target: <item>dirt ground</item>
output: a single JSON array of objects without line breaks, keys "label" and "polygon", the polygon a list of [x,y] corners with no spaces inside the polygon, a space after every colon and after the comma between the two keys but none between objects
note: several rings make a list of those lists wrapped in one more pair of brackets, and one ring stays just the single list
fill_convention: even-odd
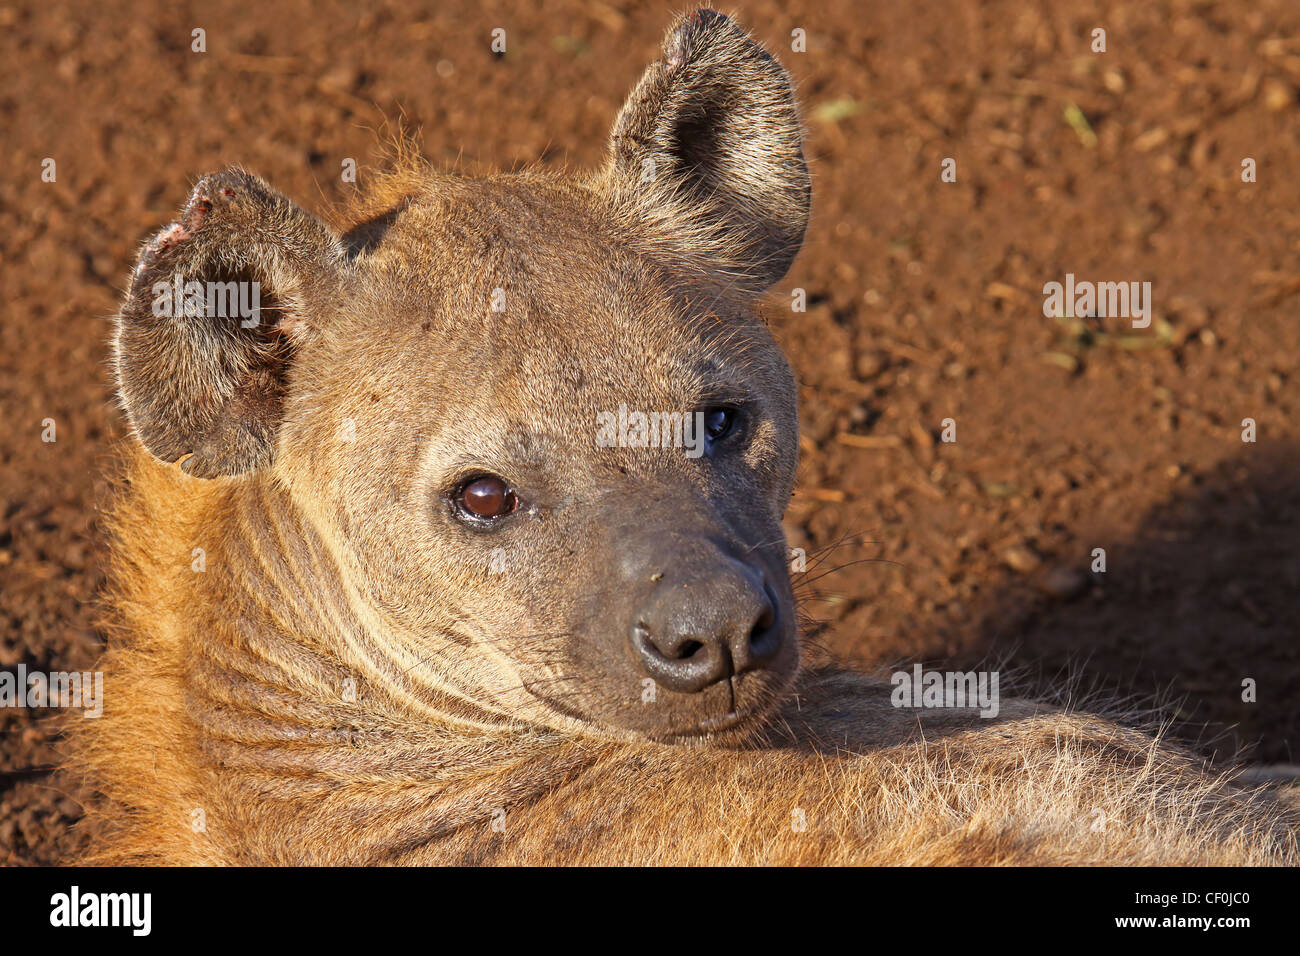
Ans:
[{"label": "dirt ground", "polygon": [[[1296,763],[1300,726],[1300,321],[1300,175],[1300,6],[1292,0],[1226,0],[755,2],[730,7],[790,67],[801,92],[815,177],[814,224],[793,273],[773,293],[772,321],[800,376],[804,437],[800,487],[789,512],[790,543],[810,553],[804,604],[826,651],[877,668],[901,661],[997,661],[1033,680],[1077,683],[1155,703],[1177,732],[1218,760]],[[376,163],[386,122],[422,127],[426,156],[443,165],[597,164],[615,111],[645,66],[678,4],[617,2],[355,4],[114,2],[0,5],[4,177],[0,178],[0,265],[5,299],[0,344],[0,667],[89,668],[101,647],[94,605],[105,576],[96,516],[124,427],[107,383],[108,324],[142,238],[169,220],[199,174],[240,162],[311,208],[345,199],[341,162]],[[59,748],[44,711],[0,710],[0,863],[44,864],[75,847],[79,802],[50,776]],[[1084,281],[1151,281],[1155,320],[1144,330],[1123,319],[1070,321],[1043,317],[1043,285],[1072,273]],[[506,56],[488,49],[494,27],[507,30]],[[794,288],[807,290],[807,312],[789,308]],[[1106,53],[1090,51],[1095,27],[1106,29]],[[956,182],[940,181],[944,158],[956,159]],[[206,53],[191,52],[193,29],[206,30]],[[806,53],[790,50],[793,29],[806,30]],[[1257,182],[1242,182],[1243,159],[1256,160]],[[1257,701],[1242,702],[1244,679],[1257,681]],[[1105,548],[1105,573],[1092,572],[1094,548]],[[1256,421],[1257,441],[1242,441],[1244,418]],[[56,160],[56,181],[42,181],[44,159]],[[46,419],[54,419],[57,441],[41,441]]]}]

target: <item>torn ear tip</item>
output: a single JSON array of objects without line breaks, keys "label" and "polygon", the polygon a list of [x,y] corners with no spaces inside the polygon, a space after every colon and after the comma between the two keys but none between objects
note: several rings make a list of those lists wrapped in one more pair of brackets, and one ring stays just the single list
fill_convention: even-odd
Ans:
[{"label": "torn ear tip", "polygon": [[191,191],[190,204],[197,202],[205,202],[210,203],[234,200],[240,193],[255,189],[256,177],[239,166],[231,166],[224,169],[204,174],[197,182]]}]

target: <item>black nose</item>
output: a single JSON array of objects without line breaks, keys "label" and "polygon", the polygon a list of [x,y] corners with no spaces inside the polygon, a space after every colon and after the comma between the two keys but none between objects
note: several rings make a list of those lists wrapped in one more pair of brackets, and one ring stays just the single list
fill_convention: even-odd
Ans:
[{"label": "black nose", "polygon": [[664,688],[681,693],[694,693],[735,674],[763,667],[777,655],[782,640],[778,602],[757,570],[729,559],[716,570],[689,578],[665,578],[646,602],[631,629],[632,646],[645,672]]}]

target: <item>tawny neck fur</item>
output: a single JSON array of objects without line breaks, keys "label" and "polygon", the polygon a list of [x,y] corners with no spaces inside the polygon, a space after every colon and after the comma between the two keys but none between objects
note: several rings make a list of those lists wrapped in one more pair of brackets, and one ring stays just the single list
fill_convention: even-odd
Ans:
[{"label": "tawny neck fur", "polygon": [[[92,818],[99,862],[225,863],[564,862],[1140,862],[1282,862],[1295,859],[1295,841],[1282,814],[1200,774],[1192,762],[1103,720],[1008,701],[996,723],[955,712],[919,719],[888,704],[888,685],[848,673],[812,673],[772,727],[748,748],[728,749],[616,743],[498,719],[442,700],[411,701],[423,688],[365,670],[367,632],[318,536],[272,484],[201,482],[140,455],[112,520],[119,573],[104,718],[76,727],[82,766],[106,797]],[[205,572],[192,571],[192,550],[219,541],[207,551]],[[1100,809],[1107,828],[1092,829]]]}]

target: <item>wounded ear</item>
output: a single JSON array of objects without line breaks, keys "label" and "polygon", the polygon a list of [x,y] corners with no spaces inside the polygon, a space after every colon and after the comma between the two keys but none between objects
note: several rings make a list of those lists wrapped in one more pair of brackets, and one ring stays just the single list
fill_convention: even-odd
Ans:
[{"label": "wounded ear", "polygon": [[170,462],[189,456],[181,467],[198,478],[235,474],[270,463],[281,418],[286,375],[299,340],[309,333],[320,302],[335,288],[344,255],[339,239],[323,224],[256,177],[237,169],[201,178],[178,219],[145,244],[117,320],[116,365],[119,396],[137,437],[153,455]]},{"label": "wounded ear", "polygon": [[605,174],[619,196],[631,201],[660,234],[667,232],[682,248],[711,256],[744,287],[760,292],[784,277],[800,247],[809,216],[810,180],[802,149],[802,134],[791,80],[779,63],[726,17],[711,10],[699,10],[680,19],[664,41],[664,59],[651,65],[623,108],[612,131],[610,164]]}]

